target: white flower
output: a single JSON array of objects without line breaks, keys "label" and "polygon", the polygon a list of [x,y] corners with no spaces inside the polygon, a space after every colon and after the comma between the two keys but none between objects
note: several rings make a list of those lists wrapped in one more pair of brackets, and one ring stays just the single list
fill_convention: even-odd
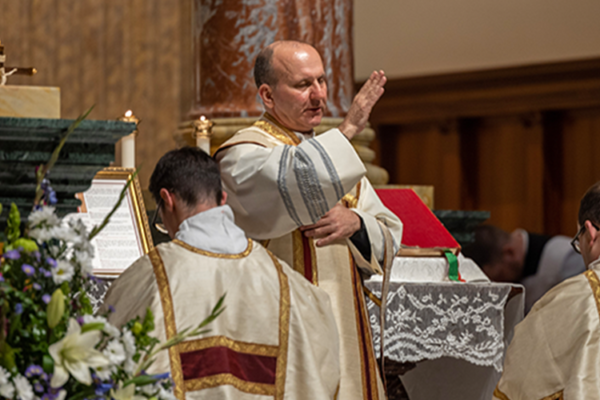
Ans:
[{"label": "white flower", "polygon": [[58,228],[52,227],[49,228],[45,227],[39,227],[41,228],[36,228],[29,231],[29,236],[34,239],[36,239],[39,243],[46,242],[55,237],[56,235],[56,229]]},{"label": "white flower", "polygon": [[17,393],[17,397],[21,400],[33,400],[34,396],[33,390],[31,385],[27,379],[23,375],[18,375],[13,379],[16,389]]},{"label": "white flower", "polygon": [[123,331],[122,337],[122,341],[125,347],[126,352],[128,357],[132,357],[136,352],[135,338],[134,337],[130,330],[125,328]]},{"label": "white flower", "polygon": [[101,316],[95,316],[88,314],[83,315],[84,324],[93,323],[103,323],[104,325],[102,331],[108,335],[112,337],[119,337],[121,333],[118,328],[108,322],[106,318]]},{"label": "white flower", "polygon": [[78,240],[79,237],[77,233],[71,227],[67,226],[61,226],[53,229],[54,238],[60,240],[61,240],[67,243],[72,243]]},{"label": "white flower", "polygon": [[[66,390],[63,389],[59,391],[54,400],[63,400],[65,399],[67,394]],[[35,399],[37,400],[37,398]]]},{"label": "white flower", "polygon": [[125,350],[123,345],[120,341],[116,340],[111,340],[108,344],[105,350],[104,349],[104,354],[109,360],[113,365],[117,365],[125,361],[126,357]]},{"label": "white flower", "polygon": [[71,318],[69,321],[69,326],[65,337],[49,347],[49,352],[54,361],[54,374],[51,381],[51,387],[55,388],[62,387],[68,380],[70,374],[77,380],[83,384],[90,385],[92,380],[89,368],[96,368],[102,366],[106,366],[110,363],[107,358],[94,348],[101,339],[101,332],[97,330],[89,331],[82,334],[81,328],[75,319]]},{"label": "white flower", "polygon": [[75,250],[74,252],[74,256],[80,267],[80,269],[84,276],[87,275],[91,275],[93,271],[92,256],[87,252]]},{"label": "white flower", "polygon": [[74,268],[72,264],[68,262],[63,260],[59,260],[56,267],[51,269],[53,277],[54,283],[59,284],[66,281],[70,281],[72,279],[74,272]]},{"label": "white flower", "polygon": [[110,396],[115,400],[146,400],[145,396],[135,395],[135,385],[131,384],[123,388],[123,383],[119,381],[119,386],[117,390],[111,389],[110,392]]},{"label": "white flower", "polygon": [[160,386],[159,387],[159,391],[158,396],[160,400],[177,400],[177,399],[174,395],[171,390],[169,390],[165,389],[162,385]]},{"label": "white flower", "polygon": [[102,381],[106,381],[110,379],[112,374],[115,370],[115,368],[111,366],[99,366],[95,368],[94,369],[94,370],[96,374]]},{"label": "white flower", "polygon": [[13,399],[15,389],[12,383],[9,381],[10,375],[4,368],[0,367],[0,396],[9,399]]},{"label": "white flower", "polygon": [[34,228],[41,225],[49,227],[49,228],[59,226],[60,224],[60,219],[54,214],[55,208],[53,207],[43,206],[40,210],[36,210],[31,213],[28,218],[30,228]]},{"label": "white flower", "polygon": [[15,389],[12,383],[10,382],[5,383],[7,384],[0,384],[0,396],[1,396],[8,399],[12,399],[14,395]]}]

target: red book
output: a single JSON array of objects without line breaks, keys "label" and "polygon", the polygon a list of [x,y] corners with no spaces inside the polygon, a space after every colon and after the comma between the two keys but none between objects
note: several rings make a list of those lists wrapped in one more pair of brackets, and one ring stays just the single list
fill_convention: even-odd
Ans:
[{"label": "red book", "polygon": [[376,191],[382,202],[387,208],[400,218],[403,224],[403,231],[401,248],[397,255],[406,256],[442,256],[445,250],[449,250],[457,256],[461,248],[459,244],[432,212],[412,189],[377,189]]}]

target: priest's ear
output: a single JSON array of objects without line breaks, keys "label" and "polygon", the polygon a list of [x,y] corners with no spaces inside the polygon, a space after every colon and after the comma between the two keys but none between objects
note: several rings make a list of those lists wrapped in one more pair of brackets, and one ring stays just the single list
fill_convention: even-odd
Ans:
[{"label": "priest's ear", "polygon": [[165,210],[172,211],[175,205],[175,201],[174,194],[170,192],[165,188],[161,188],[159,193],[162,200],[162,206]]},{"label": "priest's ear", "polygon": [[271,87],[267,83],[263,83],[258,89],[258,93],[262,100],[266,108],[271,109],[272,109],[274,104],[273,97],[273,92]]},{"label": "priest's ear", "polygon": [[226,204],[228,194],[224,191],[222,191],[222,196],[221,201],[219,205],[222,206]]}]

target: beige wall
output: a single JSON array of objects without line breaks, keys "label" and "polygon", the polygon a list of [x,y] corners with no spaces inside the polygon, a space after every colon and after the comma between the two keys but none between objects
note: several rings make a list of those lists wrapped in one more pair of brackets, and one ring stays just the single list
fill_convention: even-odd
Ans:
[{"label": "beige wall", "polygon": [[384,69],[390,77],[403,77],[511,66],[594,57],[600,55],[600,1],[596,0],[383,0],[355,0],[354,16],[355,20],[355,75],[358,80],[366,78],[373,69]]}]

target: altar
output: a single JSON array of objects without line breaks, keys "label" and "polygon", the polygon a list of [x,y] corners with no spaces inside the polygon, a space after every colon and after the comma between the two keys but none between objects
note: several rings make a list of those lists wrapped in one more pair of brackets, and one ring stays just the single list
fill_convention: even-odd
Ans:
[{"label": "altar", "polygon": [[[407,371],[400,378],[410,400],[468,400],[491,399],[494,388],[501,375],[505,352],[512,336],[515,325],[523,319],[524,291],[521,285],[513,284],[491,283],[475,263],[459,254],[459,269],[464,282],[451,282],[447,276],[447,261],[441,257],[396,257],[392,269],[386,314],[386,321],[384,337],[384,354],[387,361],[407,365]],[[373,335],[375,351],[379,356],[380,344],[379,307],[370,298],[367,303]],[[381,296],[382,276],[374,276],[365,282],[365,287],[375,296]],[[394,394],[390,392],[390,399],[394,399]]]}]

